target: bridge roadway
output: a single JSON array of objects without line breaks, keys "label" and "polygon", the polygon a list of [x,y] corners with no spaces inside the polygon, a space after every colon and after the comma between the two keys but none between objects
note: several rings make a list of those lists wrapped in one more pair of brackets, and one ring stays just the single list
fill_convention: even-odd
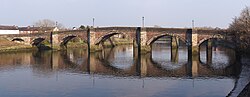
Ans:
[{"label": "bridge roadway", "polygon": [[42,41],[49,41],[50,43],[50,48],[63,48],[67,47],[67,43],[72,39],[77,37],[88,44],[88,48],[91,50],[95,51],[97,49],[102,49],[102,45],[105,41],[110,40],[110,36],[111,37],[118,34],[122,35],[127,39],[129,39],[131,43],[133,42],[135,47],[139,47],[143,51],[150,52],[151,50],[151,44],[158,39],[165,36],[169,36],[174,40],[176,45],[180,41],[184,42],[187,46],[189,46],[193,48],[193,50],[198,50],[199,46],[200,45],[206,41],[212,39],[218,39],[226,41],[229,45],[234,45],[230,47],[234,47],[235,43],[233,39],[235,39],[234,35],[230,32],[226,30],[199,30],[183,28],[157,28],[143,27],[145,28],[137,27],[100,27],[102,28],[97,28],[82,30],[72,30],[62,31],[38,33],[24,34],[16,34],[0,35],[0,37],[4,37],[10,40],[11,41],[21,41],[25,44],[36,46],[40,45]]}]

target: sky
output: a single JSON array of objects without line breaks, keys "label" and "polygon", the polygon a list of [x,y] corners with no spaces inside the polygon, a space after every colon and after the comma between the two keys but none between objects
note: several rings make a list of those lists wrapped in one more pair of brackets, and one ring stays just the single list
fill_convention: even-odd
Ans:
[{"label": "sky", "polygon": [[157,25],[163,27],[192,27],[192,19],[196,27],[214,27],[227,28],[235,16],[239,16],[241,10],[248,6],[250,7],[250,0],[0,0],[0,7],[1,11],[0,18],[0,25],[9,25],[26,26],[33,25],[36,21],[44,19],[48,19],[59,22],[68,28],[73,27],[78,27],[81,25],[93,25],[93,17],[95,20],[95,26],[105,27],[110,26],[142,26],[142,17],[144,17],[145,26],[152,26]]}]

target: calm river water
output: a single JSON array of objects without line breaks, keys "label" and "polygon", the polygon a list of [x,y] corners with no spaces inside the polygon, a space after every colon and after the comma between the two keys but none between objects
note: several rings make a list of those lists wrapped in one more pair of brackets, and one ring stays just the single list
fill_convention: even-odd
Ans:
[{"label": "calm river water", "polygon": [[66,51],[48,51],[40,52],[36,51],[30,52],[26,52],[4,53],[0,54],[0,96],[3,97],[83,97],[225,97],[234,87],[241,68],[236,60],[234,52],[232,50],[219,47],[213,49],[212,56],[208,62],[206,56],[206,51],[205,47],[201,47],[200,56],[193,56],[191,60],[188,61],[188,55],[187,48],[181,47],[177,50],[171,50],[167,45],[154,45],[151,54],[141,55],[141,56],[133,52],[133,46],[118,46],[114,48],[110,48],[98,53],[91,53],[89,56],[87,50],[77,49],[69,49]]}]

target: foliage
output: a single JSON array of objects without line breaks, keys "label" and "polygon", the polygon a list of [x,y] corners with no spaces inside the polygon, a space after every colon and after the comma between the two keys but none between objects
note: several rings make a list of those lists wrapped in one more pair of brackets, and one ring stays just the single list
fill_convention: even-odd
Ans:
[{"label": "foliage", "polygon": [[83,30],[84,29],[85,29],[87,28],[83,25],[82,24],[79,28]]},{"label": "foliage", "polygon": [[92,28],[94,27],[92,26],[87,25],[87,26],[82,25],[78,28],[82,30]]}]

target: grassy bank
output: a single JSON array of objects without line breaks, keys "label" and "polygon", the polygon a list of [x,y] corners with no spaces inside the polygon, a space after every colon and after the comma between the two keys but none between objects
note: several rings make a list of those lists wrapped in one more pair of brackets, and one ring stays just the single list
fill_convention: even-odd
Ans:
[{"label": "grassy bank", "polygon": [[25,51],[35,50],[38,48],[34,47],[30,46],[31,45],[26,45],[22,43],[14,42],[10,41],[5,38],[0,38],[0,52],[10,52]]},{"label": "grassy bank", "polygon": [[[23,43],[19,42],[17,42],[9,41],[8,39],[0,37],[0,52],[12,52],[25,51],[38,50],[36,46],[32,47],[31,45],[27,45]],[[79,41],[71,41],[67,44],[67,48],[77,48],[88,49],[88,47],[87,43]],[[129,40],[125,39],[114,39],[113,42],[115,45],[115,46],[120,45],[125,45],[132,44]],[[112,47],[111,43],[109,41],[105,41],[104,44],[104,48],[108,48]],[[95,45],[90,47],[94,50],[90,50],[92,51],[98,51],[101,47],[97,46],[99,45]],[[61,50],[61,47],[59,46],[55,46],[54,45],[53,50]],[[50,46],[50,43],[47,41],[43,41],[42,44],[44,44],[46,46]]]},{"label": "grassy bank", "polygon": [[0,53],[3,52],[13,52],[26,51],[37,50],[37,48],[36,47],[26,46],[9,46],[11,47],[1,48],[0,49]]}]

